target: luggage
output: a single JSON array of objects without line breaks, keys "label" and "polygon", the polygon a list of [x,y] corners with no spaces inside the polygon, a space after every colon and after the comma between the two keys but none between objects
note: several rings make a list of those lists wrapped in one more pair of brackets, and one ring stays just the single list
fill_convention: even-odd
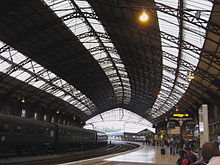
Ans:
[{"label": "luggage", "polygon": [[165,149],[163,148],[161,148],[161,154],[164,155],[165,155]]}]

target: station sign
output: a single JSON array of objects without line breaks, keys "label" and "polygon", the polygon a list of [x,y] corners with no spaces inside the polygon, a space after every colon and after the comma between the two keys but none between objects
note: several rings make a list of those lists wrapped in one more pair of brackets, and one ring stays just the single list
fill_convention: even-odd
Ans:
[{"label": "station sign", "polygon": [[161,130],[158,132],[162,133],[166,133],[166,130]]},{"label": "station sign", "polygon": [[171,117],[178,118],[185,118],[189,117],[189,114],[176,113],[171,115],[173,116]]}]

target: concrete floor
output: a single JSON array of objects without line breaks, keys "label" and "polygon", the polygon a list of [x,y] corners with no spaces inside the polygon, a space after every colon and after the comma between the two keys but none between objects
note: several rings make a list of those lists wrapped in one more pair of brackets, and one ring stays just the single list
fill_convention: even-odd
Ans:
[{"label": "concrete floor", "polygon": [[[106,159],[107,161],[120,162],[133,163],[131,164],[138,163],[144,163],[162,165],[175,165],[177,158],[178,160],[178,155],[176,155],[174,156],[169,154],[168,149],[165,155],[161,155],[160,151],[161,147],[153,146],[148,146],[144,145],[140,150],[126,154]],[[121,163],[120,165],[122,165]]]},{"label": "concrete floor", "polygon": [[160,152],[161,147],[153,146],[148,146],[144,145],[137,150],[133,152],[125,153],[120,155],[114,156],[108,156],[96,158],[85,160],[75,162],[65,163],[61,165],[139,165],[143,164],[148,165],[175,165],[177,158],[178,160],[178,155],[174,155],[174,156],[169,154],[168,149],[165,155],[161,155]]}]

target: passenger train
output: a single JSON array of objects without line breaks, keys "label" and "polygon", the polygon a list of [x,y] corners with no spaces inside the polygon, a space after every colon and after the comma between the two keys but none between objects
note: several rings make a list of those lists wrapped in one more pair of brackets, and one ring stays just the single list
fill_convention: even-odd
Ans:
[{"label": "passenger train", "polygon": [[74,147],[86,148],[99,146],[107,144],[107,135],[104,133],[80,128],[76,128],[60,124],[52,123],[43,121],[39,121],[34,119],[21,118],[16,116],[12,116],[3,114],[0,114],[0,151],[4,152],[7,150],[14,150],[18,151],[23,150],[32,151],[45,150],[49,149],[58,150],[67,148]]}]

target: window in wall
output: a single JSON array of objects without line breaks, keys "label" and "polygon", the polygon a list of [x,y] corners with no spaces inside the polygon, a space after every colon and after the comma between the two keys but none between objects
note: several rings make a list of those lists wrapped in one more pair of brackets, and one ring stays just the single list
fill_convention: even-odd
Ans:
[{"label": "window in wall", "polygon": [[21,124],[16,123],[14,129],[14,133],[17,134],[21,134],[22,132],[22,128]]},{"label": "window in wall", "polygon": [[38,115],[36,111],[34,114],[34,119],[37,119]]},{"label": "window in wall", "polygon": [[26,112],[23,108],[21,112],[21,117],[24,117],[22,118],[26,117]]},{"label": "window in wall", "polygon": [[45,113],[44,117],[44,121],[48,120],[47,119],[47,115]]}]

